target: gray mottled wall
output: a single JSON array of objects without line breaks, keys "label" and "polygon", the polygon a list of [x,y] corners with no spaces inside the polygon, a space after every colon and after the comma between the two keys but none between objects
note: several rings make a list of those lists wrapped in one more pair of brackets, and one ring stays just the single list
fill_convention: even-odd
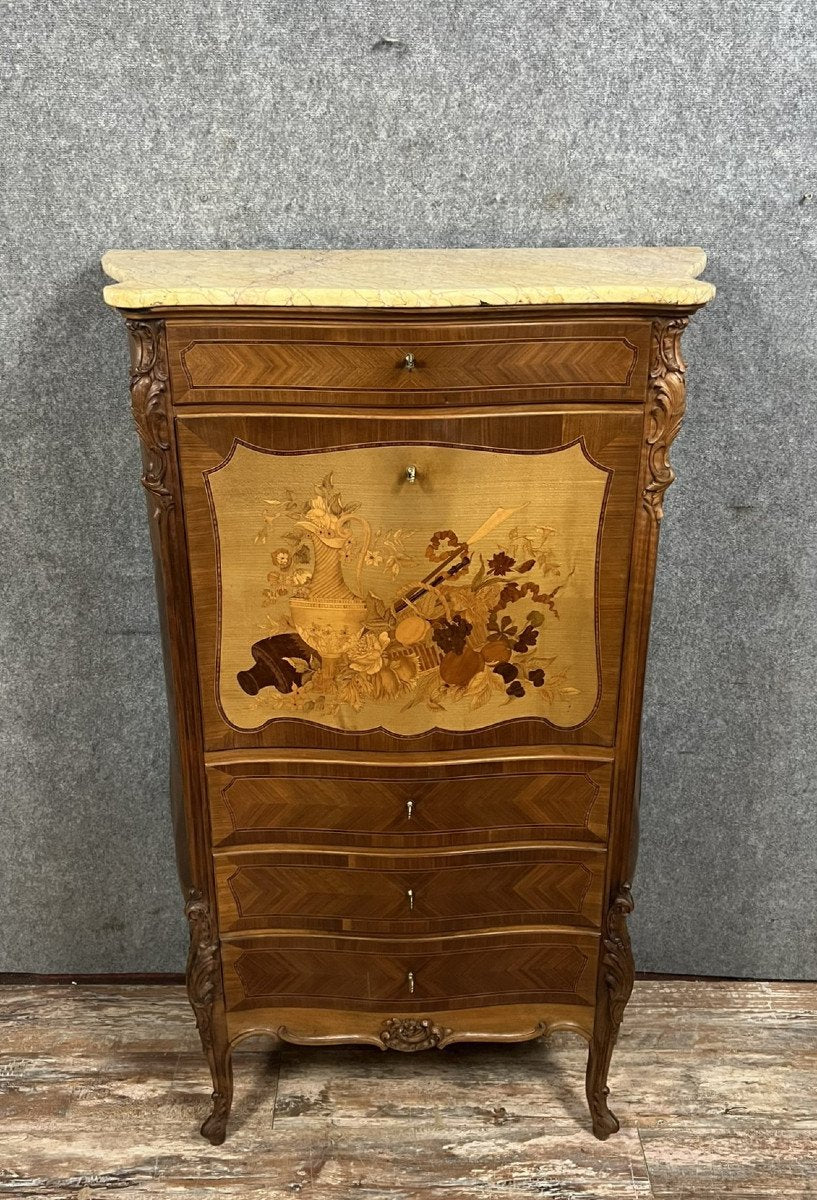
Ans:
[{"label": "gray mottled wall", "polygon": [[646,713],[642,848],[634,929],[638,965],[647,970],[785,977],[817,977],[814,919],[817,612],[815,608],[815,215],[815,2],[552,0],[402,0],[156,3],[22,0],[4,7],[2,197],[5,232],[2,320],[2,790],[0,794],[0,970],[139,971],[180,969],[185,946],[166,807],[166,718],[146,525],[127,396],[124,330],[100,299],[99,253],[110,247],[402,246],[702,244],[720,295],[688,333],[689,416],[674,456],[680,479],[667,498]]}]

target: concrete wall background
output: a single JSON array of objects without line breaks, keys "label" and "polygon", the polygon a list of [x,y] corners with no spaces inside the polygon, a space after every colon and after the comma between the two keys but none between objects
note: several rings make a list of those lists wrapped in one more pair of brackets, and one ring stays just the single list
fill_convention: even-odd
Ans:
[{"label": "concrete wall background", "polygon": [[817,843],[815,655],[815,227],[814,124],[817,57],[814,2],[648,2],[467,0],[134,3],[20,2],[3,6],[2,218],[5,229],[2,311],[2,563],[0,970],[77,972],[179,970],[185,942],[166,805],[166,717],[146,524],[127,397],[125,331],[102,302],[98,255],[108,247],[402,246],[702,244],[720,295],[688,333],[689,416],[674,453],[679,480],[667,497],[646,708],[642,846],[633,929],[638,967],[647,970],[777,977],[817,977],[814,870]]}]

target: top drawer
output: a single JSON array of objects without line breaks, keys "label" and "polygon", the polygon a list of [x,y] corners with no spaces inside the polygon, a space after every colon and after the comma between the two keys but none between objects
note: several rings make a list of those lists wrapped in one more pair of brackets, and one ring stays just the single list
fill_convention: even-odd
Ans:
[{"label": "top drawer", "polygon": [[517,401],[544,391],[548,399],[643,400],[646,376],[650,325],[647,320],[520,321],[499,323],[487,320],[464,323],[433,321],[383,324],[362,319],[355,322],[322,323],[304,320],[283,325],[272,321],[172,323],[169,342],[176,403],[199,403],[213,393],[218,397],[269,402],[277,391],[319,404],[341,393],[345,403],[374,403],[373,393],[436,394],[439,403],[450,392],[452,403],[463,401],[462,393],[486,393],[486,402]]}]

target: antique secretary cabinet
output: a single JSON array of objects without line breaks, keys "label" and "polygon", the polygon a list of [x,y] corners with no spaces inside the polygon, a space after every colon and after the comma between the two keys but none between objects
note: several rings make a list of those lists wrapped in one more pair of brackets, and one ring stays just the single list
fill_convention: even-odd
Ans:
[{"label": "antique secretary cabinet", "polygon": [[132,358],[131,395],[142,448],[170,697],[174,825],[190,935],[187,986],[214,1082],[213,1109],[201,1131],[214,1143],[224,1139],[232,1094],[231,1046],[258,1032],[303,1044],[357,1043],[401,1051],[440,1049],[463,1040],[519,1041],[570,1028],[588,1040],[587,1094],[595,1136],[604,1138],[619,1127],[607,1104],[606,1073],[634,973],[627,927],[637,832],[640,713],[657,542],[665,491],[674,478],[667,454],[684,412],[684,367],[678,344],[690,314],[712,297],[700,249],[297,252],[110,252],[105,297],[127,320]]}]

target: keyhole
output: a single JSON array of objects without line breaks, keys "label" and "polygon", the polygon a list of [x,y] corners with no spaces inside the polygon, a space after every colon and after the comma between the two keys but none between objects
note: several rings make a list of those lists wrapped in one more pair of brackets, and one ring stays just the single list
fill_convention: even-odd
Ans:
[{"label": "keyhole", "polygon": [[413,911],[414,905],[414,893],[413,889],[409,888],[406,893],[409,904],[410,911]]},{"label": "keyhole", "polygon": [[409,971],[407,977],[408,986],[410,994],[414,995],[415,985],[415,978],[413,972]]}]

